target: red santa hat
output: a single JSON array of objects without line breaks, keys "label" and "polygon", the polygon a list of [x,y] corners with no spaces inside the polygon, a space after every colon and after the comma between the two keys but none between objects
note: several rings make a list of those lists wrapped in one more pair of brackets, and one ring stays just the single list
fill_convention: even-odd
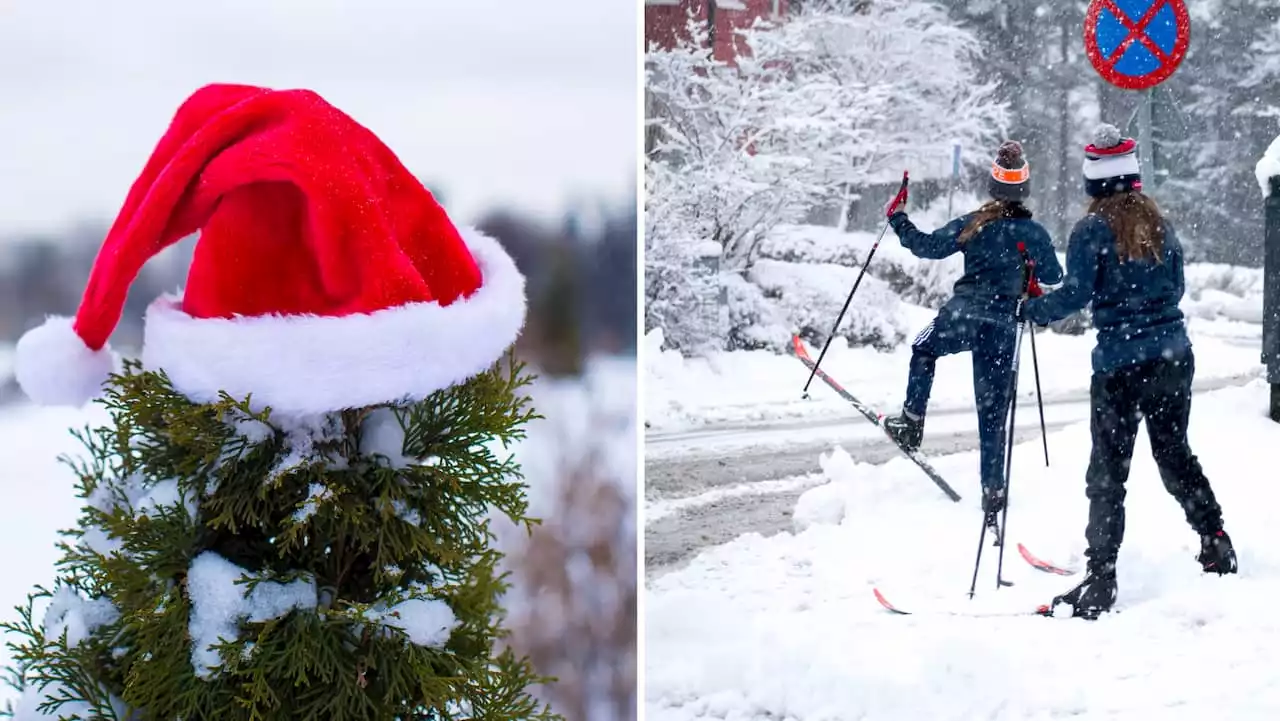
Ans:
[{"label": "red santa hat", "polygon": [[200,231],[184,292],[153,301],[146,314],[143,367],[165,371],[177,390],[198,403],[217,400],[221,391],[286,414],[313,414],[391,402],[418,400],[488,369],[517,338],[525,320],[525,280],[506,251],[493,239],[455,226],[435,199],[375,135],[311,91],[213,84],[197,91],[183,104],[131,190],[98,255],[75,318],[53,317],[18,342],[15,373],[23,390],[39,404],[80,405],[97,395],[119,361],[106,343],[121,316],[129,287],[149,258],[193,232]]}]

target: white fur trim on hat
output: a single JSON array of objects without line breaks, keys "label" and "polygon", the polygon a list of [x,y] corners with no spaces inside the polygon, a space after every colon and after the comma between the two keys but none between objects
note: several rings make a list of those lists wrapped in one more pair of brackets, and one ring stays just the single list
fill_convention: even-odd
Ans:
[{"label": "white fur trim on hat", "polygon": [[74,329],[72,317],[51,316],[41,325],[27,332],[20,338],[15,350],[14,373],[19,386],[30,399],[40,405],[56,406],[61,405],[79,407],[98,396],[110,375],[120,370],[120,360],[108,347],[95,351],[88,348]]},{"label": "white fur trim on hat", "polygon": [[1098,180],[1129,175],[1140,175],[1140,168],[1138,160],[1134,153],[1128,153],[1123,155],[1102,157],[1097,159],[1085,159],[1083,169],[1085,178],[1091,180]]},{"label": "white fur trim on hat", "polygon": [[392,402],[419,400],[486,370],[515,342],[524,324],[526,308],[525,281],[512,259],[497,241],[470,229],[459,229],[482,273],[482,286],[469,297],[456,299],[452,304],[417,303],[364,314],[336,317],[278,315],[197,320],[181,311],[181,298],[167,295],[152,303],[147,312],[143,366],[165,371],[177,390],[196,402],[213,402],[224,391],[236,399],[251,395],[254,409],[268,407],[287,415],[308,415]]}]

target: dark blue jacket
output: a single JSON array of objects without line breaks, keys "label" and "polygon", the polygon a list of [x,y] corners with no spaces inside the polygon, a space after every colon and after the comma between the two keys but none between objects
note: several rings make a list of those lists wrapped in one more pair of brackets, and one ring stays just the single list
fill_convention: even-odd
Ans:
[{"label": "dark blue jacket", "polygon": [[1172,225],[1164,222],[1163,255],[1159,262],[1152,260],[1121,262],[1117,253],[1115,236],[1101,216],[1091,214],[1078,222],[1071,234],[1067,254],[1068,276],[1060,290],[1027,302],[1026,317],[1041,325],[1065,318],[1092,303],[1093,323],[1097,331],[1097,342],[1092,358],[1095,373],[1109,373],[1119,368],[1185,352],[1191,346],[1179,304],[1185,289],[1182,249]]},{"label": "dark blue jacket", "polygon": [[1024,267],[1018,244],[1024,244],[1030,259],[1035,262],[1037,280],[1043,284],[1055,284],[1062,281],[1063,270],[1054,251],[1050,237],[1044,227],[1032,219],[1030,212],[1019,206],[1013,216],[995,219],[962,245],[958,239],[973,215],[965,215],[930,233],[919,231],[904,213],[897,213],[889,219],[903,246],[917,257],[925,259],[944,259],[958,252],[964,253],[964,274],[954,285],[954,298],[948,305],[965,313],[983,317],[996,322],[1013,322],[1018,297],[1022,291]]}]

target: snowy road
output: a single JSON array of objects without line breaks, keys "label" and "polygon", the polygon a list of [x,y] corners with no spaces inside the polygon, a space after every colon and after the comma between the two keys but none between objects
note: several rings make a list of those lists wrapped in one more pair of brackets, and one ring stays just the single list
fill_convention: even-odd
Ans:
[{"label": "snowy road", "polygon": [[[836,421],[828,419],[707,427],[691,431],[647,433],[645,448],[645,563],[649,576],[665,572],[705,548],[726,543],[748,532],[767,536],[791,529],[796,500],[805,490],[825,482],[818,465],[818,456],[839,444],[858,462],[881,464],[899,456],[896,448],[873,426],[851,412],[849,418]],[[933,457],[977,449],[976,419],[971,408],[939,408],[931,413],[922,450]],[[1087,391],[1075,391],[1046,398],[1045,419],[1050,433],[1088,418]],[[1034,396],[1023,393],[1019,399],[1017,438],[1021,443],[1040,434]],[[1196,390],[1202,392],[1243,385],[1258,377],[1251,373],[1197,381]],[[961,496],[972,495],[977,484],[976,467],[972,477],[948,477]],[[920,484],[931,483],[922,473],[917,476]]]}]

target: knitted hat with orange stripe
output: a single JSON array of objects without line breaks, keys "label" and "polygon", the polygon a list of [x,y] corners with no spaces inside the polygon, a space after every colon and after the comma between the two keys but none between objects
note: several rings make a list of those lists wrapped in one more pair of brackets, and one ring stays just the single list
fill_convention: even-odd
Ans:
[{"label": "knitted hat with orange stripe", "polygon": [[999,148],[992,166],[992,173],[989,185],[989,193],[996,200],[1019,202],[1025,201],[1030,196],[1030,168],[1025,158],[1022,146],[1017,141],[1006,141]]}]

